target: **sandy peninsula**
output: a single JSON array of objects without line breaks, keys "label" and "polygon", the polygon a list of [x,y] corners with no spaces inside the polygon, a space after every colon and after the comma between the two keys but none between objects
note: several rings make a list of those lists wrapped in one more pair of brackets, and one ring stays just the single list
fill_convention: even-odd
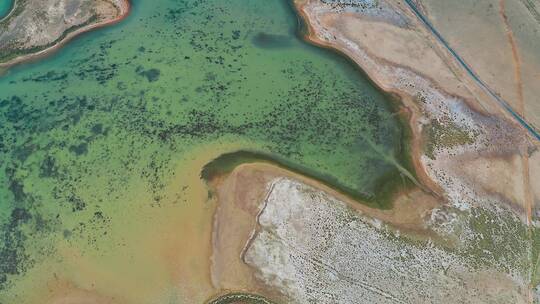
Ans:
[{"label": "sandy peninsula", "polygon": [[129,0],[59,0],[37,1],[25,1],[15,0],[12,11],[4,18],[0,22],[0,71],[6,71],[10,67],[25,62],[38,59],[53,53],[73,38],[85,32],[98,28],[114,24],[128,16],[130,8]]}]

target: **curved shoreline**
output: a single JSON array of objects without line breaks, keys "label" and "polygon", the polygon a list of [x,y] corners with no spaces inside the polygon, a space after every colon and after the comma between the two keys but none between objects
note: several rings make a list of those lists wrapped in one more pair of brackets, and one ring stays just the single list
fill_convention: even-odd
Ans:
[{"label": "curved shoreline", "polygon": [[[221,176],[229,174],[239,166],[244,164],[257,163],[269,163],[280,168],[319,182],[320,184],[333,189],[337,192],[342,194],[366,206],[382,210],[393,209],[393,203],[401,191],[408,191],[416,187],[413,180],[408,179],[404,181],[397,176],[398,170],[388,173],[377,178],[373,197],[369,197],[355,189],[347,186],[342,183],[336,178],[332,176],[318,173],[316,171],[283,159],[278,156],[251,150],[239,150],[232,152],[223,154],[206,164],[202,169],[200,174],[202,179],[208,182]],[[399,184],[399,181],[404,182]]]},{"label": "curved shoreline", "polygon": [[418,178],[425,191],[433,195],[438,198],[442,198],[443,189],[437,183],[430,178],[421,163],[422,137],[414,127],[414,122],[418,120],[419,114],[415,111],[413,103],[408,101],[408,97],[403,92],[386,87],[374,77],[358,62],[352,57],[347,54],[347,50],[343,50],[336,47],[330,43],[326,43],[317,36],[307,14],[304,9],[305,3],[301,3],[297,0],[291,0],[293,7],[303,23],[305,31],[302,36],[305,41],[319,47],[331,50],[340,54],[348,59],[358,67],[368,78],[373,84],[383,92],[398,97],[395,98],[407,113],[400,113],[400,119],[407,122],[406,128],[410,130],[409,142],[405,142],[406,148],[410,148],[409,157],[414,169],[414,173]]},{"label": "curved shoreline", "polygon": [[[261,295],[277,303],[284,303],[288,302],[277,288],[267,286],[258,279],[254,268],[245,262],[245,255],[259,229],[259,216],[265,208],[268,196],[273,192],[273,185],[276,180],[287,180],[294,181],[312,188],[338,200],[359,214],[374,221],[380,221],[385,223],[393,229],[409,234],[416,240],[424,240],[430,237],[437,242],[441,240],[423,224],[425,216],[440,205],[433,197],[416,188],[401,191],[396,197],[393,208],[389,210],[382,210],[363,204],[352,198],[317,180],[281,167],[277,164],[268,162],[256,162],[237,165],[231,172],[225,172],[209,181],[205,181],[215,203],[212,220],[211,262],[211,277],[212,283],[217,292],[226,292],[232,290],[240,290]],[[410,207],[414,201],[415,208]]]},{"label": "curved shoreline", "polygon": [[[394,8],[398,13],[410,17],[415,22],[408,31],[412,33],[410,38],[419,49],[418,53],[413,52],[412,47],[406,47],[402,50],[426,56],[421,60],[411,55],[400,57],[391,52],[378,54],[376,49],[367,47],[360,37],[352,34],[357,26],[364,26],[371,39],[379,34],[397,35],[399,27],[388,23],[389,27],[374,31],[370,21],[353,23],[353,14],[344,14],[340,20],[339,13],[318,5],[318,1],[306,0],[293,0],[297,12],[304,21],[306,30],[303,35],[306,40],[316,45],[338,51],[351,59],[381,90],[398,97],[407,115],[400,116],[406,118],[411,132],[410,150],[415,172],[423,185],[429,188],[429,192],[449,204],[466,209],[473,206],[497,204],[509,208],[526,222],[530,222],[533,206],[530,190],[533,186],[529,178],[528,161],[524,159],[519,166],[507,157],[513,154],[526,159],[526,153],[536,146],[535,138],[473,80],[468,75],[442,45],[439,51],[433,49],[432,43],[438,43],[415,17],[408,7]],[[445,143],[428,137],[428,132],[433,129],[432,121],[446,120],[459,125],[472,136],[472,142]],[[503,176],[516,176],[513,180],[523,178],[525,196],[519,188],[499,186],[499,172],[504,172]],[[429,144],[439,145],[437,160],[424,153]],[[425,57],[435,62],[428,64]],[[447,75],[434,69],[441,68]]]},{"label": "curved shoreline", "polygon": [[[0,76],[9,70],[9,68],[22,63],[30,62],[44,58],[51,55],[62,47],[74,38],[82,34],[96,29],[115,24],[123,20],[128,16],[131,9],[131,4],[129,0],[121,0],[116,7],[119,11],[118,16],[110,20],[106,20],[81,27],[67,34],[57,42],[51,46],[37,52],[23,55],[16,57],[5,62],[0,63]],[[13,7],[8,15],[4,18],[2,20],[9,17],[13,12],[18,0],[14,0]]]},{"label": "curved shoreline", "polygon": [[6,14],[2,17],[0,17],[0,22],[7,18],[11,15],[14,10],[16,4],[18,0],[12,0],[11,6],[10,7],[8,11],[6,11]]}]

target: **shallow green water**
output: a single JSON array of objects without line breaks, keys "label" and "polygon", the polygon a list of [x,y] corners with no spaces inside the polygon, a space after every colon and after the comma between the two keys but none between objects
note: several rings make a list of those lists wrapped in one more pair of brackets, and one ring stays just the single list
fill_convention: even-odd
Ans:
[{"label": "shallow green water", "polygon": [[12,4],[14,0],[0,0],[0,19],[6,16],[9,12],[12,6]]},{"label": "shallow green water", "polygon": [[134,1],[132,14],[119,25],[80,36],[55,55],[40,62],[14,68],[0,80],[0,219],[1,231],[0,256],[5,257],[0,266],[0,286],[7,286],[10,278],[24,272],[35,261],[54,252],[52,244],[28,254],[27,245],[50,234],[69,235],[76,229],[83,234],[92,232],[84,219],[92,220],[108,204],[121,201],[125,194],[138,189],[148,189],[154,199],[147,204],[160,205],[163,188],[183,156],[204,145],[238,142],[247,150],[271,155],[297,167],[309,168],[316,176],[324,176],[376,205],[385,205],[376,195],[382,180],[399,175],[392,162],[402,154],[402,131],[385,97],[347,61],[329,52],[306,44],[296,37],[297,19],[285,1],[214,0],[160,1]]}]

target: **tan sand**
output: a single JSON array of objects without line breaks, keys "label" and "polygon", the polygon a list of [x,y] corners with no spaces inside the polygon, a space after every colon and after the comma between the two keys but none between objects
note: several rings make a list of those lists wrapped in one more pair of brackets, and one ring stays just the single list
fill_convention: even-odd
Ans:
[{"label": "tan sand", "polygon": [[[509,103],[512,108],[538,129],[540,128],[540,106],[538,99],[540,88],[537,84],[540,79],[540,59],[538,55],[540,48],[540,25],[539,20],[535,20],[534,1],[483,0],[471,1],[446,1],[420,0],[426,13],[434,25],[449,43],[487,84]],[[531,6],[527,8],[527,2],[531,2]]]},{"label": "tan sand", "polygon": [[274,291],[265,289],[255,277],[252,269],[244,263],[242,255],[257,225],[256,219],[272,181],[280,177],[287,177],[317,188],[342,201],[346,202],[349,206],[365,216],[380,220],[402,231],[413,233],[419,237],[431,235],[429,231],[424,227],[424,218],[431,210],[439,205],[432,196],[416,189],[399,195],[392,210],[381,210],[368,207],[324,185],[317,181],[291,172],[277,166],[266,163],[241,164],[230,174],[216,178],[209,183],[217,195],[218,205],[214,217],[212,266],[211,270],[213,285],[219,290],[244,291],[258,293],[279,302],[280,298],[279,294]]}]

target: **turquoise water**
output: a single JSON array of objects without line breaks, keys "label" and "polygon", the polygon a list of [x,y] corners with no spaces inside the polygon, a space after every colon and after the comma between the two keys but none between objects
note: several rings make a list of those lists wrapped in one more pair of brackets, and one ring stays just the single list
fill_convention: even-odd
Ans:
[{"label": "turquoise water", "polygon": [[4,17],[8,14],[11,9],[14,0],[0,0],[0,19]]},{"label": "turquoise water", "polygon": [[[188,173],[174,171],[199,149],[210,149],[216,155],[233,152],[227,146],[234,145],[244,150],[270,155],[296,167],[309,169],[311,174],[356,194],[375,206],[384,207],[388,203],[378,196],[387,181],[401,181],[393,162],[400,162],[404,151],[402,131],[388,100],[348,61],[330,52],[304,43],[297,35],[298,21],[288,4],[283,1],[214,0],[200,1],[159,0],[155,1],[134,1],[131,15],[118,25],[86,34],[73,40],[62,50],[39,62],[16,67],[0,80],[0,223],[0,254],[7,262],[0,263],[0,287],[7,289],[30,269],[48,261],[57,250],[56,242],[85,243],[90,239],[93,254],[100,256],[100,247],[111,226],[122,220],[122,210],[138,210],[128,197],[145,197],[147,205],[164,206],[175,203],[166,199],[164,187],[174,178]],[[187,201],[180,192],[175,200]]]}]

